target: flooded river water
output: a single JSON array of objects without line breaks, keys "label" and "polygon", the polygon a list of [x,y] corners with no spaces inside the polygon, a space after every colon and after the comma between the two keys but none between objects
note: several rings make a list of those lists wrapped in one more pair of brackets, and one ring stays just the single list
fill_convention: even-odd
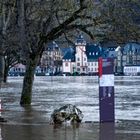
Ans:
[{"label": "flooded river water", "polygon": [[[115,124],[99,125],[99,116],[98,81],[98,77],[79,77],[63,77],[59,76],[59,77],[48,76],[46,77],[35,77],[33,89],[32,106],[27,108],[22,108],[19,104],[21,93],[23,77],[9,77],[7,85],[0,89],[0,96],[2,100],[2,109],[3,107],[2,115],[8,122],[0,125],[0,140],[65,140],[112,140],[116,139],[121,140],[139,140],[140,138],[140,95],[139,97],[140,89],[140,77],[115,77],[115,113],[116,123]],[[71,104],[75,105],[83,111],[84,117],[82,124],[78,125],[63,124],[62,126],[54,126],[49,124],[50,116],[53,110],[67,104]],[[84,123],[88,121],[92,121],[94,123]],[[107,137],[105,136],[109,136],[107,139],[103,139]]]}]

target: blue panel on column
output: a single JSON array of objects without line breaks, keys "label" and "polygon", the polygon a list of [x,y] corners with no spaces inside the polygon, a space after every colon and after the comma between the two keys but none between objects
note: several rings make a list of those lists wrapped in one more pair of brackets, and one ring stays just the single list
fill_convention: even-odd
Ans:
[{"label": "blue panel on column", "polygon": [[100,114],[100,122],[114,122],[115,119],[114,114],[114,87],[100,87],[99,90],[99,98]]}]

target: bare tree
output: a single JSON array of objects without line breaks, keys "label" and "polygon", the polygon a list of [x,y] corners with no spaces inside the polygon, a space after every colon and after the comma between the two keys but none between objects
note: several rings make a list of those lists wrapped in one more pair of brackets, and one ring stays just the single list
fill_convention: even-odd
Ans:
[{"label": "bare tree", "polygon": [[19,63],[20,61],[20,53],[19,46],[16,45],[18,44],[14,45],[15,46],[12,45],[5,47],[4,56],[4,63],[5,61],[4,65],[5,63],[4,72],[4,77],[3,82],[6,83],[7,81],[8,73],[10,69],[11,68],[15,65]]},{"label": "bare tree", "polygon": [[14,0],[9,2],[8,0],[1,0],[0,3],[0,83],[2,83],[4,79],[4,65],[5,67],[4,60],[4,50],[5,42],[5,38],[7,34],[7,30],[10,24],[10,20],[14,11],[15,5],[15,4]]},{"label": "bare tree", "polygon": [[105,1],[103,0],[102,3],[101,13],[103,18],[104,18],[104,21],[106,21],[110,27],[110,30],[107,31],[105,35],[104,39],[109,40],[113,40],[119,43],[123,43],[131,41],[140,41],[140,25],[139,27],[140,19],[140,5],[139,0],[130,0],[132,1],[126,0],[112,0],[114,1],[107,0]]},{"label": "bare tree", "polygon": [[32,90],[35,68],[39,61],[43,51],[44,47],[44,45],[53,40],[57,39],[61,36],[65,36],[66,37],[68,35],[69,31],[76,30],[81,30],[84,32],[88,33],[92,38],[94,37],[92,33],[88,28],[92,27],[96,22],[97,15],[94,13],[95,9],[93,9],[97,6],[95,6],[93,1],[91,0],[79,0],[78,2],[74,0],[68,1],[70,0],[53,0],[29,1],[19,0],[17,1],[18,17],[18,23],[20,34],[20,42],[22,46],[23,49],[24,47],[24,57],[26,61],[26,70],[24,79],[22,92],[20,104],[23,105],[31,104]]}]

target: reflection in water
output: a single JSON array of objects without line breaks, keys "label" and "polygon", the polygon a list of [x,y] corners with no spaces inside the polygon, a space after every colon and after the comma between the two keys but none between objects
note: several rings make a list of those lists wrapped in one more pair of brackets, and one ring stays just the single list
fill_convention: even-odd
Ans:
[{"label": "reflection in water", "polygon": [[79,130],[80,124],[65,124],[63,125],[54,125],[53,130],[54,139],[60,140],[64,140],[62,139],[67,140],[79,140]]},{"label": "reflection in water", "polygon": [[34,115],[33,114],[34,111],[33,110],[31,106],[27,106],[23,107],[24,109],[24,110],[21,115],[22,119],[23,117],[22,122],[25,123],[32,123],[33,119],[33,117],[36,117],[34,116],[36,114],[34,112]]},{"label": "reflection in water", "polygon": [[[7,125],[3,126],[3,139],[0,139],[1,140],[79,140],[79,128],[76,127],[78,126],[66,125],[65,125],[55,128],[54,129],[52,125]],[[81,138],[81,140],[85,140],[83,139]]]},{"label": "reflection in water", "polygon": [[2,140],[2,136],[1,129],[1,125],[0,127],[0,140]]},{"label": "reflection in water", "polygon": [[99,135],[100,139],[98,140],[115,140],[114,135],[115,137],[115,128],[114,123],[108,122],[110,123],[101,123],[100,126],[100,130]]},{"label": "reflection in water", "polygon": [[110,124],[106,124],[104,123],[100,125],[99,123],[94,124],[82,124],[78,126],[69,125],[64,124],[61,126],[54,127],[53,125],[49,125],[45,124],[41,125],[19,125],[10,124],[12,125],[5,124],[1,125],[2,135],[2,139],[0,139],[1,140],[140,140],[140,134],[139,129],[140,131],[140,125],[136,125],[136,130],[134,127],[133,123],[129,122],[127,122],[127,124],[129,123],[130,127],[126,127],[129,126],[125,124],[125,123],[121,124],[121,127],[115,126],[115,131],[114,129],[114,125],[109,123]]}]

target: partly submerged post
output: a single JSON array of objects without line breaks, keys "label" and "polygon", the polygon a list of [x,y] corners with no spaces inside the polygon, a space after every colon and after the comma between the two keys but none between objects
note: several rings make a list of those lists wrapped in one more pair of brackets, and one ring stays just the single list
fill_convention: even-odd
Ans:
[{"label": "partly submerged post", "polygon": [[100,57],[98,61],[99,65],[99,107],[100,119],[100,123],[105,122],[113,122],[115,121],[114,104],[114,59],[112,58],[102,58]]},{"label": "partly submerged post", "polygon": [[2,103],[0,98],[0,122],[7,122],[2,116],[1,111],[2,113]]}]

